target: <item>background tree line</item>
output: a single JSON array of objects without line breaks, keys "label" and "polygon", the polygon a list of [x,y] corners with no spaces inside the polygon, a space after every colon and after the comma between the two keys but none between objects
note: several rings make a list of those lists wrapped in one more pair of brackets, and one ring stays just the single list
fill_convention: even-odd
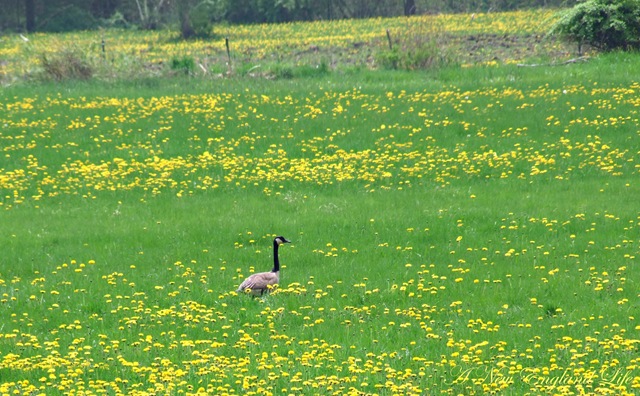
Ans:
[{"label": "background tree line", "polygon": [[29,32],[46,31],[53,32],[94,29],[100,27],[116,27],[153,29],[178,26],[184,37],[206,34],[215,23],[264,23],[355,18],[380,17],[433,13],[482,12],[503,11],[526,8],[572,6],[577,0],[87,0],[0,0],[0,31]]}]

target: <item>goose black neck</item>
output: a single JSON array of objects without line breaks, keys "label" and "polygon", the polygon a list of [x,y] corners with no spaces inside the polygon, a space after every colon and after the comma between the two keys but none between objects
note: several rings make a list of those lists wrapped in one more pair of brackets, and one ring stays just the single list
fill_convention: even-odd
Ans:
[{"label": "goose black neck", "polygon": [[279,245],[274,239],[273,246],[274,266],[272,272],[279,272],[280,267],[279,263],[279,259],[278,254]]}]

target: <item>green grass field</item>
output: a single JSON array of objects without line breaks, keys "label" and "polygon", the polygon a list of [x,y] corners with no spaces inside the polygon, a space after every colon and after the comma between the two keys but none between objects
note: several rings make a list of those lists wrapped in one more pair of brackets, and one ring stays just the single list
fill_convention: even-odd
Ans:
[{"label": "green grass field", "polygon": [[[36,394],[261,394],[635,394],[640,386],[637,254],[640,220],[638,56],[614,54],[560,67],[452,67],[430,72],[363,71],[275,81],[240,78],[209,80],[179,78],[107,84],[95,82],[13,86],[0,91],[0,214],[0,394]],[[281,285],[270,296],[254,299],[234,292],[247,275],[272,268],[271,241],[278,234],[294,242],[281,248]]]}]

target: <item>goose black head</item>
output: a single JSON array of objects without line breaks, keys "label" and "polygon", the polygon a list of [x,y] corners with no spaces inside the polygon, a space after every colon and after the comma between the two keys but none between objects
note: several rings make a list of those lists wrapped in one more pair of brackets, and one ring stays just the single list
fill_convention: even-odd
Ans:
[{"label": "goose black head", "polygon": [[275,244],[280,245],[284,243],[288,243],[292,242],[288,240],[284,237],[282,236],[278,236],[274,239],[274,243],[277,243]]}]

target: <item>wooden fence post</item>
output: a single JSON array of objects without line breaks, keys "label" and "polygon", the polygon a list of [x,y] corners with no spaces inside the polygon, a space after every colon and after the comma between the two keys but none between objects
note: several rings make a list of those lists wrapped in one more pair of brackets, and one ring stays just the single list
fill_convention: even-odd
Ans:
[{"label": "wooden fence post", "polygon": [[225,37],[225,43],[228,60],[228,64],[229,74],[231,71],[231,62],[230,51],[229,38],[227,37]]}]

